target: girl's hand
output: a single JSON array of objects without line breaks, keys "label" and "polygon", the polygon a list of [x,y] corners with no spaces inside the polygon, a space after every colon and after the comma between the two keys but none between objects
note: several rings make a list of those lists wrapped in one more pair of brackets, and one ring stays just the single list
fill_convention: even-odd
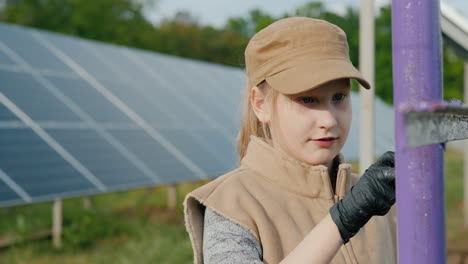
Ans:
[{"label": "girl's hand", "polygon": [[380,159],[368,168],[364,173],[361,178],[351,189],[347,195],[330,209],[330,213],[333,220],[337,226],[344,243],[348,242],[350,238],[356,234],[362,226],[364,226],[373,215],[385,215],[390,209],[395,202],[395,182],[394,159],[394,152],[388,151],[380,157]]}]

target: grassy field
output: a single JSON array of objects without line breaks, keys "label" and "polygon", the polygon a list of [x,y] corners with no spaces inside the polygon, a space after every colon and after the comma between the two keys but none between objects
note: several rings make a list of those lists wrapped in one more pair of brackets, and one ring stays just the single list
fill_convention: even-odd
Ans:
[{"label": "grassy field", "polygon": [[[63,205],[63,247],[58,250],[53,248],[50,238],[31,241],[25,240],[7,248],[0,249],[0,263],[29,263],[33,264],[76,263],[192,263],[192,252],[190,243],[183,224],[182,203],[178,204],[177,210],[167,210],[167,194],[165,186],[124,192],[98,195],[93,197],[92,209],[88,211],[83,208],[83,199],[79,198],[64,200]],[[51,225],[51,203],[42,203],[12,208],[7,210],[0,211],[0,239],[14,235],[24,238],[40,230],[48,230]],[[179,202],[182,202],[184,194],[204,183],[185,183],[177,186]]]},{"label": "grassy field", "polygon": [[445,200],[446,208],[447,244],[450,249],[461,250],[468,253],[468,228],[463,225],[464,216],[463,207],[464,209],[463,198],[463,188],[464,184],[463,177],[463,154],[455,152],[446,152],[445,159],[445,194],[446,202]]},{"label": "grassy field", "polygon": [[[26,239],[36,232],[51,229],[51,203],[44,203],[22,206],[6,209],[0,209],[0,240],[12,237],[19,239],[17,243],[5,248],[0,248],[0,263],[50,264],[75,263],[192,263],[192,253],[190,243],[183,224],[182,201],[186,193],[203,184],[202,182],[181,184],[177,185],[179,202],[177,210],[168,210],[166,187],[160,187],[93,196],[93,206],[91,210],[84,210],[82,198],[70,199],[63,201],[64,232],[63,237],[63,246],[60,250],[53,249],[50,237],[33,240]],[[448,151],[445,156],[447,241],[450,248],[464,248],[468,251],[468,229],[463,228],[463,165],[462,154]]]}]

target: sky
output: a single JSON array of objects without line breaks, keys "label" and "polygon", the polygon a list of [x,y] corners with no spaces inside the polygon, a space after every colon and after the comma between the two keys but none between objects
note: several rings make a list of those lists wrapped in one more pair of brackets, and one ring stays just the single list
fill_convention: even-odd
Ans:
[{"label": "sky", "polygon": [[[156,5],[147,15],[152,22],[156,24],[164,17],[172,18],[177,11],[183,10],[188,11],[197,18],[198,22],[203,25],[211,25],[218,28],[223,27],[228,17],[241,16],[246,16],[249,10],[259,8],[263,11],[273,16],[279,16],[294,10],[299,6],[312,1],[310,0],[220,0],[157,0]],[[331,10],[338,12],[342,12],[348,5],[359,6],[360,0],[328,0],[321,2],[326,2],[326,6]],[[444,0],[445,3],[451,6],[461,14],[468,18],[468,0]],[[389,4],[390,0],[373,0],[377,9],[379,6]]]}]

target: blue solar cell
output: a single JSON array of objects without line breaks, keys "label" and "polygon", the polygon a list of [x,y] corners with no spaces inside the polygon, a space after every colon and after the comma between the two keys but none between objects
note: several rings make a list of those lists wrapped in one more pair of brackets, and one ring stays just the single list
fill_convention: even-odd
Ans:
[{"label": "blue solar cell", "polygon": [[179,160],[172,154],[167,151],[164,147],[152,138],[144,131],[114,130],[108,131],[113,135],[126,147],[131,151],[151,169],[161,176],[162,180],[162,184],[168,184],[197,179],[194,173],[190,170]]},{"label": "blue solar cell", "polygon": [[[208,64],[203,70],[195,65],[191,67],[192,71],[196,71],[204,83],[206,83],[206,88],[212,93],[217,92],[216,96],[223,100],[223,108],[227,110],[228,115],[232,118],[232,115],[238,113],[242,106],[242,94],[245,90],[245,78],[239,78],[240,76],[244,77],[245,75],[243,70],[236,68],[212,64]],[[223,87],[221,90],[220,86],[222,82]],[[216,76],[216,78],[212,78],[211,76]]]},{"label": "blue solar cell", "polygon": [[36,197],[52,195],[65,194],[72,192],[85,192],[95,190],[95,187],[74,168],[36,134],[31,129],[6,129],[0,131],[0,168],[31,197]]},{"label": "blue solar cell", "polygon": [[13,65],[15,64],[7,55],[0,51],[0,64],[3,65]]},{"label": "blue solar cell", "polygon": [[48,91],[38,82],[34,80],[30,74],[26,73],[10,72],[0,71],[0,80],[2,80],[2,84],[0,86],[0,91],[21,109],[33,119],[37,121],[79,121],[79,118],[61,102]]},{"label": "blue solar cell", "polygon": [[223,155],[223,150],[216,151],[211,144],[218,142],[212,142],[208,145],[199,138],[192,135],[192,133],[197,133],[193,130],[188,133],[184,130],[164,129],[160,129],[161,134],[172,143],[183,153],[198,166],[207,173],[206,177],[212,177],[220,175],[226,172],[231,165],[226,158],[226,154]]},{"label": "blue solar cell", "polygon": [[[231,80],[227,78],[224,79],[217,76],[213,86],[201,76],[205,73],[204,63],[188,61],[184,62],[179,59],[167,56],[151,56],[139,54],[139,59],[147,63],[151,69],[158,69],[157,74],[171,82],[176,87],[181,87],[173,92],[181,94],[186,98],[189,98],[192,103],[199,107],[206,113],[210,113],[210,118],[223,123],[229,116],[232,110],[226,107],[228,101],[230,102],[232,99],[220,93],[220,90],[224,90],[224,86]],[[196,63],[201,65],[192,66]],[[165,65],[165,67],[160,67],[160,65]],[[213,78],[212,74],[209,78]],[[204,67],[199,67],[203,65]]]},{"label": "blue solar cell", "polygon": [[[19,119],[8,109],[2,104],[0,102],[0,121],[18,121]],[[1,92],[1,88],[0,90]]]},{"label": "blue solar cell", "polygon": [[115,82],[101,81],[102,84],[129,107],[145,120],[150,123],[155,127],[175,127],[180,121],[172,114],[170,110],[161,106],[156,98],[152,98],[144,93],[140,85],[131,85],[120,82]]},{"label": "blue solar cell", "polygon": [[[159,96],[164,92],[175,104],[168,106],[171,110],[178,106],[183,106],[182,110],[192,112],[194,117],[198,119],[203,119],[200,117],[206,117],[211,121],[203,121],[208,125],[222,125],[229,118],[227,111],[223,106],[224,98],[217,96],[215,92],[206,89],[206,83],[202,82],[199,77],[196,75],[182,63],[174,63],[162,56],[152,56],[139,52],[134,52],[139,60],[145,63],[146,67],[152,70],[152,74],[168,83],[173,87],[177,87],[177,89],[170,88],[166,90],[165,87],[152,91]],[[221,80],[218,85],[224,85]],[[181,113],[177,116],[182,116],[185,114]]]},{"label": "blue solar cell", "polygon": [[20,202],[22,201],[21,197],[8,186],[0,179],[0,204],[16,202]]},{"label": "blue solar cell", "polygon": [[85,167],[90,171],[105,185],[110,188],[127,185],[149,185],[155,182],[146,176],[132,163],[119,152],[95,131],[82,129],[84,130],[46,130],[52,136]]},{"label": "blue solar cell", "polygon": [[1,41],[7,45],[12,50],[34,68],[44,70],[42,69],[54,70],[64,72],[71,72],[72,70],[57,58],[30,34],[36,30],[33,30],[21,27],[3,24],[0,23],[0,31]]},{"label": "blue solar cell", "polygon": [[[201,115],[192,110],[184,101],[184,99],[191,101],[193,98],[188,94],[182,92],[182,96],[177,96],[175,89],[183,90],[185,88],[175,86],[173,79],[166,82],[159,82],[160,74],[159,72],[163,65],[159,65],[155,72],[150,74],[144,70],[146,66],[136,63],[125,56],[120,49],[116,48],[113,49],[109,48],[97,47],[99,54],[115,67],[117,75],[115,77],[116,81],[120,82],[136,93],[147,98],[152,104],[157,104],[158,108],[163,108],[168,110],[168,115],[173,116],[170,118],[178,120],[179,124],[187,126],[206,126],[210,125]],[[155,56],[154,53],[144,52],[148,56]],[[129,52],[135,52],[133,49]],[[181,97],[185,97],[183,100]]]},{"label": "blue solar cell", "polygon": [[203,144],[212,150],[220,158],[224,160],[224,164],[228,165],[224,169],[224,171],[228,171],[233,169],[237,167],[238,161],[238,157],[236,149],[236,144],[235,140],[236,136],[234,132],[231,139],[226,138],[220,131],[212,129],[202,129],[200,130],[192,130],[189,132],[195,136],[201,144]]},{"label": "blue solar cell", "polygon": [[83,110],[95,120],[99,122],[115,122],[134,123],[124,113],[117,108],[106,98],[94,88],[89,85],[88,83],[83,80],[79,79],[64,78],[58,77],[47,77],[48,80],[58,89],[78,105]]},{"label": "blue solar cell", "polygon": [[[99,79],[105,79],[110,80],[114,79],[116,74],[103,62],[96,58],[96,56],[89,49],[90,46],[103,45],[96,42],[86,41],[78,38],[54,34],[42,33],[43,36],[51,42],[69,57],[77,63],[83,68],[90,73],[95,77]],[[116,48],[106,44],[107,48]]]}]

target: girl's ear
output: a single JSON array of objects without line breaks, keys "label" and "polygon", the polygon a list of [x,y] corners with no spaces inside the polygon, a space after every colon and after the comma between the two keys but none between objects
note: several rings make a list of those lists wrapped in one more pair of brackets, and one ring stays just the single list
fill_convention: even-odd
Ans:
[{"label": "girl's ear", "polygon": [[260,90],[257,86],[254,86],[251,90],[250,102],[252,106],[254,112],[257,117],[261,122],[266,124],[270,122],[271,118],[270,108],[267,101],[266,102],[266,97],[265,93]]}]

